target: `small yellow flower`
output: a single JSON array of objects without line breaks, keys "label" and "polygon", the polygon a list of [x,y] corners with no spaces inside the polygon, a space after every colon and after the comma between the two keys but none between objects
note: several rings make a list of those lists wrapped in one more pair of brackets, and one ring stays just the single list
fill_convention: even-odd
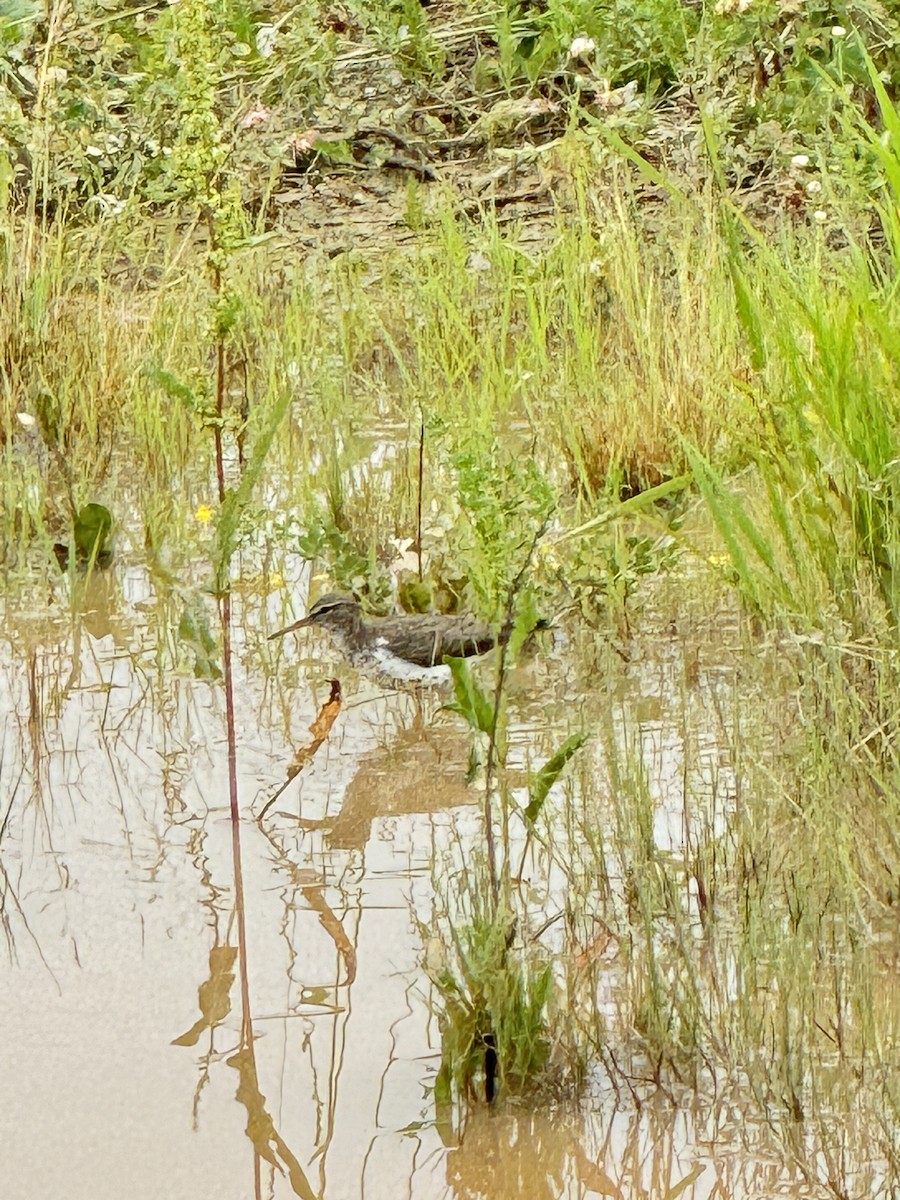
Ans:
[{"label": "small yellow flower", "polygon": [[539,549],[539,561],[543,562],[547,569],[552,571],[560,569],[561,563],[561,559],[556,547],[551,544],[544,544]]},{"label": "small yellow flower", "polygon": [[285,583],[284,579],[280,572],[272,572],[268,577],[268,584],[270,590],[280,589],[284,587]]},{"label": "small yellow flower", "polygon": [[200,504],[194,514],[195,519],[202,524],[207,524],[211,522],[215,514],[214,509],[210,506],[206,504]]},{"label": "small yellow flower", "polygon": [[731,561],[730,555],[718,553],[707,555],[707,561],[710,566],[717,569],[730,565]]}]

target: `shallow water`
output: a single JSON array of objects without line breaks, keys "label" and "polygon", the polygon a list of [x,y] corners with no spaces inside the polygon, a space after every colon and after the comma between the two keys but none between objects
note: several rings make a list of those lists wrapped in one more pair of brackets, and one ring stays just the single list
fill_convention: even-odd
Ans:
[{"label": "shallow water", "polygon": [[[240,836],[247,952],[245,981],[240,978],[222,685],[161,668],[142,614],[152,592],[143,569],[131,568],[106,597],[68,618],[62,582],[47,610],[7,616],[8,639],[0,641],[0,853],[4,933],[0,1017],[5,1032],[0,1097],[4,1200],[63,1194],[70,1200],[271,1196],[362,1197],[570,1197],[820,1195],[818,1185],[803,1186],[740,1113],[740,1096],[712,1104],[661,1094],[637,1107],[591,1063],[585,1105],[473,1107],[462,1136],[457,1117],[436,1111],[431,1089],[440,1059],[439,1035],[421,957],[435,902],[481,847],[481,793],[464,782],[470,741],[459,718],[426,707],[426,736],[416,730],[413,698],[380,691],[346,669],[317,637],[297,640],[269,658],[251,611],[235,639]],[[736,790],[724,750],[729,730],[715,726],[708,701],[724,671],[714,634],[706,633],[702,686],[685,685],[684,641],[661,639],[655,655],[628,664],[603,700],[628,716],[629,737],[640,749],[654,799],[654,838],[663,852],[683,844],[685,787],[717,789],[724,814]],[[573,649],[561,636],[513,681],[511,770],[543,757],[578,722],[597,719],[566,659]],[[293,749],[302,746],[335,671],[345,684],[345,705],[319,754],[258,821],[256,816],[284,782]],[[532,848],[522,862],[547,917],[566,902],[561,872]],[[253,1055],[241,1051],[243,981],[249,996]],[[596,1002],[615,1013],[615,969],[609,970]]]}]

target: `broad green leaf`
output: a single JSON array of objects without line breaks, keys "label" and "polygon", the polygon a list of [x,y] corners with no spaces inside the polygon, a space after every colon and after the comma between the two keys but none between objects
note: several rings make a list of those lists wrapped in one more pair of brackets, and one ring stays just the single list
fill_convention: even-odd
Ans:
[{"label": "broad green leaf", "polygon": [[531,826],[537,820],[549,792],[567,763],[586,741],[589,734],[583,731],[571,735],[539,771],[532,781],[530,788],[530,801],[524,812],[526,822]]},{"label": "broad green leaf", "polygon": [[462,715],[473,729],[489,734],[493,724],[493,706],[488,698],[473,678],[468,661],[464,658],[453,658],[445,655],[443,662],[450,667],[453,679],[456,703],[448,707]]},{"label": "broad green leaf", "polygon": [[104,506],[93,502],[81,507],[76,516],[74,524],[74,538],[77,557],[79,561],[97,560],[106,549],[112,526],[112,517],[110,511]]},{"label": "broad green leaf", "polygon": [[349,165],[353,165],[355,161],[347,139],[332,140],[324,138],[317,138],[314,143],[313,149],[324,158],[330,162]]},{"label": "broad green leaf", "polygon": [[509,641],[508,648],[509,663],[514,665],[518,659],[522,646],[539,622],[535,597],[533,592],[527,589],[521,597]]},{"label": "broad green leaf", "polygon": [[179,623],[178,634],[182,642],[189,646],[194,655],[194,677],[208,680],[221,678],[222,672],[213,656],[218,647],[212,635],[206,611],[202,602],[196,597],[186,603]]}]

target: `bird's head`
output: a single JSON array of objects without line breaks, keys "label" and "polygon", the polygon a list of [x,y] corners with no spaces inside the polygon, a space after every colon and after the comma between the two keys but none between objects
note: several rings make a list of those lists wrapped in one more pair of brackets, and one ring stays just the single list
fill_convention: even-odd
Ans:
[{"label": "bird's head", "polygon": [[278,638],[290,632],[312,626],[320,627],[334,633],[350,635],[358,628],[361,616],[360,604],[352,596],[335,593],[330,593],[320,597],[312,606],[305,617],[269,636],[269,640]]}]

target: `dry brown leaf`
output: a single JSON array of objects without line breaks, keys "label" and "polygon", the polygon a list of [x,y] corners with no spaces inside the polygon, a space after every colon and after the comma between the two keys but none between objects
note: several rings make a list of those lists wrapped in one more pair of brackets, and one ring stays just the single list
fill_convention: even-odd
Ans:
[{"label": "dry brown leaf", "polygon": [[604,922],[600,922],[601,928],[597,935],[576,958],[575,962],[579,966],[584,966],[596,961],[605,953],[611,943],[618,940],[615,934]]},{"label": "dry brown leaf", "polygon": [[288,769],[288,778],[292,779],[306,764],[310,762],[328,736],[342,706],[341,688],[339,680],[331,680],[331,689],[329,700],[323,704],[309,729],[313,739],[305,746],[296,751],[292,762]]},{"label": "dry brown leaf", "polygon": [[320,886],[301,888],[303,895],[311,907],[318,913],[320,922],[335,944],[344,961],[347,973],[346,984],[354,982],[356,971],[356,952],[339,919],[323,897]]}]

